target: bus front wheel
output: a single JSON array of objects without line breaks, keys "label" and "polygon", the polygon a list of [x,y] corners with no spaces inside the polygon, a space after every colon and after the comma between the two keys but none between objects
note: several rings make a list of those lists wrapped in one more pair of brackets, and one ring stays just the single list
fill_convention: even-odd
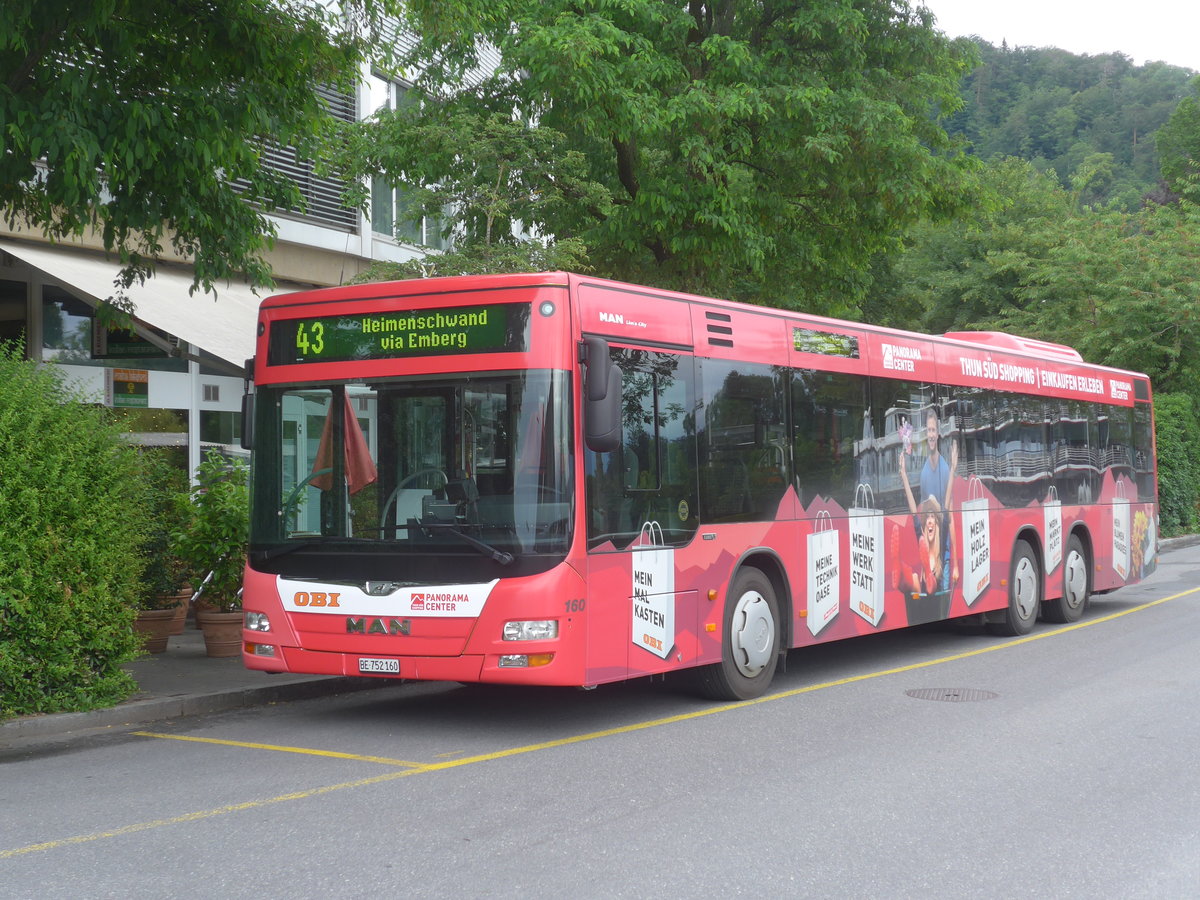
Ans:
[{"label": "bus front wheel", "polygon": [[727,594],[724,618],[722,657],[720,662],[697,670],[696,682],[701,692],[712,699],[725,700],[748,700],[761,696],[767,689],[774,675],[780,650],[780,633],[778,604],[773,587],[768,577],[758,569],[744,568],[736,575]]}]

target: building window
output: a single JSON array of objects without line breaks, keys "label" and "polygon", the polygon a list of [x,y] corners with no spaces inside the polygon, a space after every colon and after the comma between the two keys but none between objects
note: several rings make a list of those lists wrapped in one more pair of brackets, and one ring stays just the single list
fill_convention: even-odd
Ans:
[{"label": "building window", "polygon": [[27,285],[23,282],[0,280],[0,342],[19,342],[23,345],[26,333],[26,301]]},{"label": "building window", "polygon": [[62,288],[46,284],[42,288],[42,358],[69,365],[98,366],[180,372],[186,371],[186,360],[168,356],[160,347],[124,329],[111,329],[102,335],[103,340],[96,341],[95,307]]},{"label": "building window", "polygon": [[[264,167],[286,176],[298,187],[303,199],[303,209],[275,210],[273,214],[352,232],[357,228],[357,211],[345,205],[341,200],[349,185],[348,180],[336,175],[317,175],[315,161],[300,155],[295,147],[281,145],[273,141],[267,141],[260,147]],[[344,122],[353,122],[355,118],[354,95],[325,86],[318,86],[317,90],[332,117]],[[233,182],[241,191],[247,191],[250,185],[244,178]]]},{"label": "building window", "polygon": [[[445,223],[441,216],[422,215],[415,207],[413,192],[403,184],[394,184],[385,179],[377,177],[372,179],[371,192],[371,226],[374,233],[385,235],[403,243],[439,250],[448,249],[450,242],[443,234]],[[413,101],[406,86],[374,75],[369,81],[366,112],[369,116],[383,109],[397,110]]]}]

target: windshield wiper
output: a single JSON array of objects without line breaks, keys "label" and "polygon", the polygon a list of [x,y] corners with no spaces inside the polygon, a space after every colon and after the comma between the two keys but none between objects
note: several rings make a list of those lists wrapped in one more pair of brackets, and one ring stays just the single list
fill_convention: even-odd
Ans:
[{"label": "windshield wiper", "polygon": [[424,529],[441,529],[447,531],[461,541],[467,544],[502,565],[506,566],[512,563],[515,558],[512,554],[495,547],[460,530],[457,525],[449,523],[423,523],[420,527]]},{"label": "windshield wiper", "polygon": [[319,549],[335,543],[373,544],[377,542],[372,539],[351,537],[326,536],[320,539],[314,539],[295,541],[275,546],[263,551],[251,551],[261,553],[263,561],[301,550]]}]

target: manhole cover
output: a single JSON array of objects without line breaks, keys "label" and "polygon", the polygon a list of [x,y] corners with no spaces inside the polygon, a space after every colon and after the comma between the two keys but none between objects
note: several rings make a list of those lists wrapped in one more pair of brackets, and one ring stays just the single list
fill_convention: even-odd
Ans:
[{"label": "manhole cover", "polygon": [[926,688],[905,691],[906,695],[914,699],[954,702],[969,702],[990,700],[999,696],[997,693],[985,690],[965,688]]}]

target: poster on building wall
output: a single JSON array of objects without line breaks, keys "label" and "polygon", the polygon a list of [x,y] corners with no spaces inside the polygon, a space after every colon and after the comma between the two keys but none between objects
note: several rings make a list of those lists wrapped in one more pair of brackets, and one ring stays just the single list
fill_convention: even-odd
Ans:
[{"label": "poster on building wall", "polygon": [[632,625],[631,629],[632,643],[663,659],[667,658],[674,645],[675,631],[674,548],[665,544],[661,526],[656,520],[643,523],[638,540],[632,547]]},{"label": "poster on building wall", "polygon": [[873,626],[878,626],[883,613],[884,597],[884,583],[882,570],[884,521],[882,512],[876,509],[871,485],[863,483],[856,488],[854,504],[848,511],[849,519],[848,523],[850,547],[850,586],[849,601],[850,609]]},{"label": "poster on building wall", "polygon": [[148,408],[149,394],[148,390],[149,374],[148,370],[138,370],[114,368],[105,370],[105,393],[106,405],[113,408]]},{"label": "poster on building wall", "polygon": [[807,625],[811,633],[815,636],[837,617],[840,605],[840,535],[834,526],[829,512],[823,510],[817,514],[814,524],[814,530],[808,537]]},{"label": "poster on building wall", "polygon": [[964,600],[969,606],[979,598],[990,583],[991,562],[990,553],[990,525],[988,501],[984,493],[982,483],[976,475],[968,478],[967,499],[962,503],[963,553]]}]

